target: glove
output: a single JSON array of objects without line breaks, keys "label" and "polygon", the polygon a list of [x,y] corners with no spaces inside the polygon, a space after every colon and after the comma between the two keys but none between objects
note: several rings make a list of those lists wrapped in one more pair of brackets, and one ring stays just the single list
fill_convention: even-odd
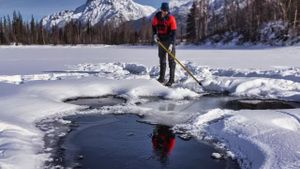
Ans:
[{"label": "glove", "polygon": [[168,49],[171,53],[173,49],[173,44],[170,44],[168,48]]},{"label": "glove", "polygon": [[153,37],[154,42],[156,42],[156,44],[159,40],[158,36],[156,35],[158,34],[154,34]]}]

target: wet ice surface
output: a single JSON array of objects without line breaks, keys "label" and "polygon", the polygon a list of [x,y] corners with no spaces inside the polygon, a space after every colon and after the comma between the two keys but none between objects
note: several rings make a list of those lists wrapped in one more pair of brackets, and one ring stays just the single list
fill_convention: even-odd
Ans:
[{"label": "wet ice surface", "polygon": [[105,106],[111,106],[123,103],[127,100],[120,98],[112,96],[106,96],[104,97],[85,97],[70,99],[65,100],[65,102],[72,104],[81,105],[85,105],[92,109],[95,108],[99,108]]},{"label": "wet ice surface", "polygon": [[[177,124],[187,123],[189,120],[197,117],[202,114],[206,114],[208,112],[213,109],[219,109],[242,110],[254,110],[277,109],[294,109],[300,107],[300,103],[295,102],[291,102],[276,100],[247,99],[235,97],[225,96],[221,96],[207,95],[209,96],[204,96],[197,99],[189,100],[176,101],[172,100],[163,100],[156,98],[155,100],[153,97],[151,102],[147,102],[139,106],[146,107],[150,108],[154,111],[158,111],[158,115],[146,115],[142,120],[153,124],[159,123],[173,126]],[[172,113],[174,114],[172,117]]]},{"label": "wet ice surface", "polygon": [[238,100],[232,100],[228,102],[227,102],[225,107],[229,109],[238,110],[246,109],[255,110],[276,109],[291,109],[300,108],[300,103],[296,102],[291,102],[276,100],[259,100],[252,99],[254,100],[248,99],[240,99]]},{"label": "wet ice surface", "polygon": [[84,116],[75,116],[67,118],[80,126],[67,136],[62,146],[66,151],[64,152],[65,160],[64,166],[75,168],[90,168],[117,169],[121,168],[126,169],[138,169],[143,168],[147,169],[160,168],[180,169],[185,168],[191,169],[200,167],[205,168],[209,168],[222,169],[227,167],[232,168],[238,168],[237,164],[230,159],[222,160],[216,160],[211,158],[211,154],[217,151],[211,146],[193,139],[186,141],[182,140],[175,135],[169,127],[160,125],[151,125],[137,122],[140,118],[133,115],[88,115]]}]

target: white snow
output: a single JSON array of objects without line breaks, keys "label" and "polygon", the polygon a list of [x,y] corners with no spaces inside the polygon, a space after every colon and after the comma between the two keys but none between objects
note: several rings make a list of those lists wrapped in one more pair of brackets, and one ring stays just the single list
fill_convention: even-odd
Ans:
[{"label": "white snow", "polygon": [[222,157],[222,155],[218,153],[212,153],[211,157],[212,155],[212,158],[217,159],[221,159]]},{"label": "white snow", "polygon": [[43,163],[50,157],[44,147],[43,137],[45,133],[37,129],[35,123],[43,119],[77,113],[89,113],[95,110],[86,111],[84,106],[80,106],[64,103],[64,99],[86,96],[96,96],[115,95],[123,97],[128,100],[127,104],[110,107],[104,107],[101,113],[131,113],[144,115],[147,122],[175,125],[174,130],[183,130],[200,139],[212,140],[217,139],[220,146],[231,156],[237,158],[243,168],[300,168],[300,147],[298,143],[300,138],[300,116],[299,109],[289,110],[244,110],[236,111],[220,109],[209,109],[202,112],[192,109],[187,113],[168,107],[156,108],[152,106],[136,106],[135,102],[141,101],[140,97],[151,96],[165,98],[167,103],[180,105],[185,102],[186,98],[193,99],[201,97],[206,92],[217,92],[228,91],[231,95],[244,98],[273,99],[300,101],[300,80],[299,55],[300,47],[243,49],[219,49],[188,47],[179,46],[177,53],[178,57],[193,73],[203,84],[203,88],[194,82],[178,65],[176,69],[176,82],[173,88],[168,88],[161,85],[154,79],[158,76],[158,62],[157,51],[156,47],[104,46],[87,46],[67,47],[38,46],[20,47],[0,47],[0,168],[42,168]]},{"label": "white snow", "polygon": [[[228,116],[224,119],[212,124],[207,124],[212,120],[209,118],[198,118],[192,126],[188,127],[194,129],[190,130],[196,135],[199,135],[199,130],[204,130],[219,140],[223,140],[232,152],[244,161],[240,161],[243,168],[297,168],[300,166],[299,159],[300,157],[298,151],[300,147],[297,140],[299,140],[299,120],[292,116],[283,112],[274,110],[274,111],[269,110],[263,111],[245,111],[231,112],[220,110],[213,110],[208,113],[215,117]],[[296,111],[287,110],[291,113],[298,113]],[[205,124],[204,121],[208,121]]]}]

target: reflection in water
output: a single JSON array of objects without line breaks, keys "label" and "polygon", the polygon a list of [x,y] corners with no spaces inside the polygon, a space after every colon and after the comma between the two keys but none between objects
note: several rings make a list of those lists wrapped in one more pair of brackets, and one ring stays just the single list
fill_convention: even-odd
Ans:
[{"label": "reflection in water", "polygon": [[160,104],[159,106],[159,110],[162,111],[174,111],[176,107],[176,105],[172,103],[167,103],[169,104]]},{"label": "reflection in water", "polygon": [[153,131],[152,140],[152,142],[154,153],[158,158],[162,164],[167,164],[168,158],[168,157],[173,149],[174,149],[175,143],[175,135],[170,128],[170,127],[162,125],[156,125],[156,126]]}]

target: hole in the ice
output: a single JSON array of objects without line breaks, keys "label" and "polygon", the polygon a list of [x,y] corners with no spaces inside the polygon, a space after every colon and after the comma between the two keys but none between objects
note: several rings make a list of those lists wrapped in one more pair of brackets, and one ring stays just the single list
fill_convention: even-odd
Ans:
[{"label": "hole in the ice", "polygon": [[[192,100],[191,99],[178,101],[172,100],[164,100],[158,97],[142,97],[136,102],[136,106],[149,107],[154,111],[158,113],[156,118],[144,120],[132,115],[124,115],[120,116],[112,115],[92,115],[70,116],[65,119],[73,122],[68,125],[56,126],[58,123],[51,121],[47,123],[40,122],[39,126],[42,130],[51,132],[46,132],[45,141],[48,145],[48,152],[54,154],[53,161],[49,162],[48,166],[53,166],[53,163],[61,165],[65,167],[80,168],[128,168],[132,169],[137,168],[199,168],[199,166],[206,168],[239,168],[235,162],[229,158],[225,158],[225,160],[215,160],[210,157],[216,150],[210,145],[192,139],[180,139],[185,134],[181,132],[179,137],[175,135],[167,126],[155,125],[149,125],[148,123],[165,124],[166,120],[160,115],[167,113],[169,116],[174,114],[175,118],[168,118],[169,125],[182,124],[195,117],[195,113],[207,113],[209,110],[217,108],[238,110],[245,109],[287,109],[300,107],[299,103],[274,100],[242,99],[226,96],[213,96],[211,95]],[[68,103],[88,106],[93,109],[105,106],[112,106],[125,103],[125,99],[112,96],[106,96],[104,97],[83,97],[65,100]],[[66,126],[71,130],[68,133],[60,135],[54,132],[60,132],[59,128],[66,130]],[[138,123],[143,121],[147,123]],[[46,128],[52,125],[52,128]]]},{"label": "hole in the ice", "polygon": [[144,123],[138,123],[139,117],[132,115],[86,115],[82,116],[70,116],[65,118],[74,124],[72,130],[63,140],[61,143],[63,159],[61,165],[66,168],[85,168],[96,169],[100,168],[105,169],[140,169],[167,168],[178,169],[187,168],[191,169],[195,168],[213,168],[217,169],[230,168],[239,168],[236,161],[229,158],[221,160],[217,160],[211,157],[212,154],[219,151],[207,144],[191,139],[187,141],[177,137],[169,127],[164,125],[151,125]]}]

